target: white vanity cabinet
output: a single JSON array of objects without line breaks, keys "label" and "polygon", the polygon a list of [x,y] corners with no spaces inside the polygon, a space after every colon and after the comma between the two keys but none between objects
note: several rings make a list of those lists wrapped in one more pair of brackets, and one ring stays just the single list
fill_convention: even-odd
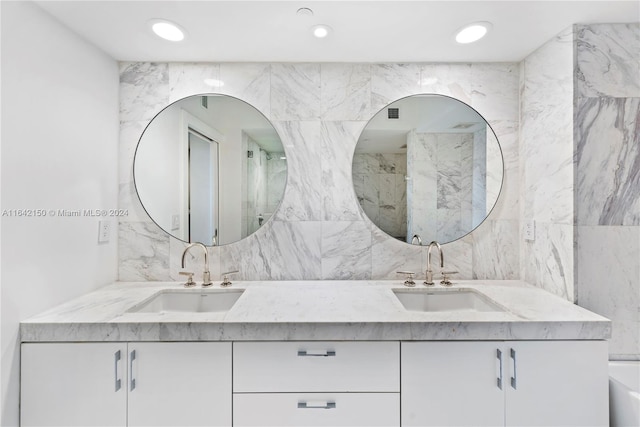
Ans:
[{"label": "white vanity cabinet", "polygon": [[233,399],[234,427],[260,426],[296,426],[300,427],[309,426],[400,426],[400,346],[397,342],[235,342],[233,350]]},{"label": "white vanity cabinet", "polygon": [[157,343],[22,343],[21,378],[21,426],[231,426],[231,343]]},{"label": "white vanity cabinet", "polygon": [[402,342],[401,347],[402,378],[401,401],[403,426],[441,426],[448,425],[499,426],[602,426],[608,424],[607,345],[606,341],[539,341],[469,342]]}]

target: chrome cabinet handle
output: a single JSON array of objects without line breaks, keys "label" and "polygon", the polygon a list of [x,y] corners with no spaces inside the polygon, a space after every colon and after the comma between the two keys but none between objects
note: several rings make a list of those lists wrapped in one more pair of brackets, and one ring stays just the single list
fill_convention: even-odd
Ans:
[{"label": "chrome cabinet handle", "polygon": [[134,374],[133,366],[134,362],[136,359],[136,350],[132,350],[130,353],[130,371],[129,369],[130,375],[130,391],[133,391],[136,387],[136,380]]},{"label": "chrome cabinet handle", "polygon": [[497,349],[497,359],[498,363],[497,368],[498,373],[497,378],[497,386],[501,391],[502,389],[503,375],[503,366],[502,353],[500,349]]},{"label": "chrome cabinet handle", "polygon": [[336,356],[336,352],[332,350],[328,350],[323,353],[321,352],[308,352],[305,350],[299,350],[297,354],[298,356],[303,357],[331,357]]},{"label": "chrome cabinet handle", "polygon": [[121,351],[119,350],[114,354],[115,362],[115,390],[116,392],[120,390],[121,388],[121,380],[119,377],[118,367],[121,359]]},{"label": "chrome cabinet handle", "polygon": [[511,388],[516,389],[517,380],[516,363],[516,352],[513,348],[511,349],[510,350],[510,355],[512,362],[512,371],[511,369],[512,375],[510,380],[511,384]]},{"label": "chrome cabinet handle", "polygon": [[298,409],[335,409],[336,407],[336,403],[334,402],[326,401],[324,402],[298,402]]}]

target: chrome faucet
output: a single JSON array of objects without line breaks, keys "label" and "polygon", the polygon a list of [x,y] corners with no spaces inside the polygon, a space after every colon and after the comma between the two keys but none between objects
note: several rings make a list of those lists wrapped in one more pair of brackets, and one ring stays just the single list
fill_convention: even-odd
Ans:
[{"label": "chrome faucet", "polygon": [[414,234],[411,241],[411,244],[415,244],[414,243],[417,239],[418,245],[422,246],[422,242],[421,238],[418,234]]},{"label": "chrome faucet", "polygon": [[439,243],[435,241],[431,241],[428,247],[427,262],[426,279],[424,283],[425,286],[434,286],[433,277],[433,271],[431,267],[431,250],[433,246],[437,247],[440,255],[440,266],[442,270],[444,267],[444,261],[443,252],[441,247]]},{"label": "chrome faucet", "polygon": [[181,265],[184,270],[185,267],[186,255],[192,247],[199,247],[203,250],[204,254],[204,263],[203,282],[202,287],[208,287],[212,285],[210,277],[209,265],[208,254],[207,248],[201,243],[197,243],[192,243],[185,248],[182,255]]}]

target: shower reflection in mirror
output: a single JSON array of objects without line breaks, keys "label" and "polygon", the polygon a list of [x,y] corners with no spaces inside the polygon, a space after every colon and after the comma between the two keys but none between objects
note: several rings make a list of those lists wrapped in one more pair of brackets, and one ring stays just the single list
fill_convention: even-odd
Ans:
[{"label": "shower reflection in mirror", "polygon": [[453,98],[437,95],[415,95],[394,102],[375,115],[363,130],[356,147],[353,160],[353,179],[355,194],[365,214],[383,231],[395,238],[410,243],[412,236],[417,235],[424,241],[450,242],[464,236],[483,222],[497,201],[503,179],[503,160],[498,141],[490,126],[473,108]]}]

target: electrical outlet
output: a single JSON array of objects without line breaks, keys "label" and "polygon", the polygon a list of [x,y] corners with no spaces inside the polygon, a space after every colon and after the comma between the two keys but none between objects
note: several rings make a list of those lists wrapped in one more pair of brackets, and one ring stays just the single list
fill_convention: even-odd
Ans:
[{"label": "electrical outlet", "polygon": [[99,222],[99,230],[98,243],[105,243],[109,242],[110,238],[110,232],[111,226],[110,221],[106,220],[102,220],[100,221]]},{"label": "electrical outlet", "polygon": [[172,231],[180,229],[180,215],[178,214],[176,214],[171,216],[171,229]]},{"label": "electrical outlet", "polygon": [[533,220],[526,220],[524,224],[524,239],[528,241],[534,241],[535,239],[535,221]]}]

